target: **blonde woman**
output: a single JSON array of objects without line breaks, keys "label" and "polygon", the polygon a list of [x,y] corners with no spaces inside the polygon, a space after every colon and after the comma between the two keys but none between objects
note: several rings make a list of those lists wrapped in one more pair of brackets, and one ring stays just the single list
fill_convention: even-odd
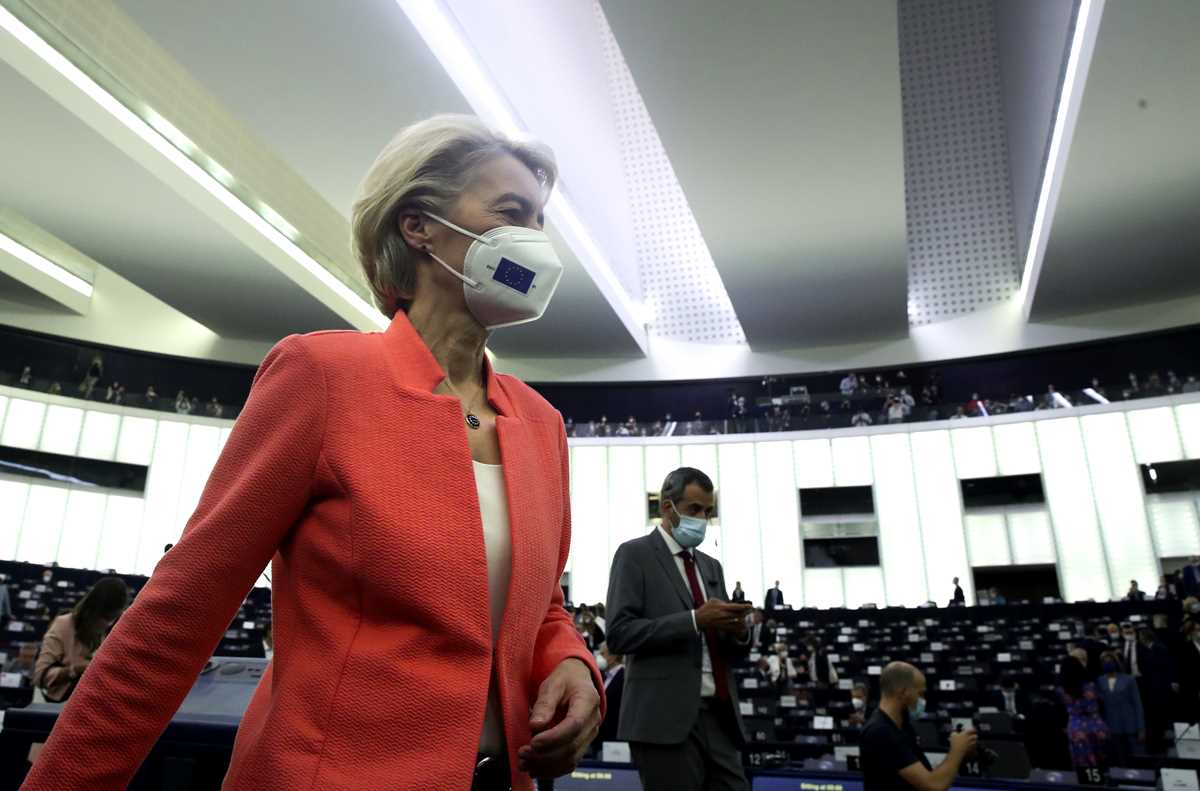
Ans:
[{"label": "blonde woman", "polygon": [[392,321],[384,333],[321,332],[285,338],[264,359],[247,402],[186,528],[93,662],[62,715],[25,787],[39,791],[123,789],[186,693],[256,578],[272,558],[274,656],[241,721],[225,790],[532,789],[531,777],[560,775],[575,766],[601,722],[603,678],[565,611],[559,583],[570,541],[568,460],[562,417],[527,385],[493,371],[483,351],[491,330],[539,318],[553,293],[562,268],[542,228],[542,209],[557,172],[545,146],[507,140],[468,116],[440,116],[405,129],[385,148],[367,175],[352,215],[355,246],[377,304]]}]

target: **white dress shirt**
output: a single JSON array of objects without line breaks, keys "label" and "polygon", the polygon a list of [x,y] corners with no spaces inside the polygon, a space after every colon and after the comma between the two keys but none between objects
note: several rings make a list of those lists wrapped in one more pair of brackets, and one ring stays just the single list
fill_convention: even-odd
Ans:
[{"label": "white dress shirt", "polygon": [[[705,642],[705,636],[697,626],[694,607],[691,611],[693,626],[701,640],[702,665],[701,682],[701,697],[714,697],[716,690],[710,655]],[[676,567],[682,579],[686,590],[692,591],[683,558],[678,555],[684,550],[666,530],[660,525],[658,529],[674,559]],[[702,596],[707,602],[707,593],[702,575],[697,567],[696,574]]]},{"label": "white dress shirt", "polygon": [[[485,464],[475,461],[474,468],[488,567],[489,599],[493,644],[498,636],[508,596],[511,574],[511,537],[502,465]],[[479,752],[489,755],[500,756],[505,754],[505,741],[501,708],[495,678],[493,673],[487,704],[484,724],[479,743]]]}]

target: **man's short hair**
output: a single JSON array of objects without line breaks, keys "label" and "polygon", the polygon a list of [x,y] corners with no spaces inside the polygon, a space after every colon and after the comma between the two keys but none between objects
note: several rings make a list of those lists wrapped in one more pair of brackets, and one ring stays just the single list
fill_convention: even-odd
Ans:
[{"label": "man's short hair", "polygon": [[911,665],[901,662],[893,662],[886,665],[880,675],[880,687],[881,695],[887,697],[893,697],[906,690],[916,686],[918,671]]},{"label": "man's short hair", "polygon": [[703,472],[697,469],[689,467],[681,467],[669,473],[663,482],[660,493],[661,501],[670,501],[675,504],[682,498],[687,487],[692,484],[698,484],[705,492],[710,493],[714,491],[714,486],[710,478]]}]

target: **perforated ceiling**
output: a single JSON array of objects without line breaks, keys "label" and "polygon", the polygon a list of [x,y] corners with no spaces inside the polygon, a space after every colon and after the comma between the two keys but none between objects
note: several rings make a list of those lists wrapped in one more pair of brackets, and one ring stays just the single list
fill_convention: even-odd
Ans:
[{"label": "perforated ceiling", "polygon": [[1020,272],[1017,254],[993,6],[991,0],[899,0],[900,67],[903,110],[906,212],[909,268],[908,311],[910,325],[922,325],[962,315],[1009,299],[1019,287]]},{"label": "perforated ceiling", "polygon": [[725,288],[660,139],[599,2],[594,0],[593,7],[605,51],[610,99],[614,108],[627,185],[641,284],[648,311],[648,329],[652,334],[679,340],[717,344],[745,344],[745,335]]}]

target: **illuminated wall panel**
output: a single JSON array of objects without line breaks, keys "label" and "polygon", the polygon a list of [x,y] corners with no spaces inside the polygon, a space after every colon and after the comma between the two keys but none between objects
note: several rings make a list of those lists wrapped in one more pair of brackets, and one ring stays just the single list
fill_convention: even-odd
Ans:
[{"label": "illuminated wall panel", "polygon": [[[111,569],[119,573],[134,573],[143,519],[143,498],[113,495],[109,495],[105,510],[103,524],[96,563],[97,568],[103,570]],[[155,560],[148,564],[149,571],[153,570]],[[158,545],[158,557],[162,555],[162,545]]]},{"label": "illuminated wall panel", "polygon": [[577,603],[595,603],[606,599],[609,568],[604,561],[610,557],[609,536],[608,498],[599,495],[608,491],[608,473],[607,450],[604,446],[591,445],[571,447],[571,484],[573,501],[581,505],[572,508],[573,525],[571,577],[571,599]]},{"label": "illuminated wall panel", "polygon": [[1180,434],[1182,439],[1185,458],[1194,459],[1200,458],[1200,402],[1180,405],[1175,407],[1175,414]]},{"label": "illuminated wall panel", "polygon": [[[185,463],[189,424],[180,421],[160,420],[156,431],[153,461],[148,471],[144,509],[144,536],[142,526],[125,526],[124,530],[132,530],[133,553],[118,570],[153,569],[166,543],[171,542],[180,534],[176,524],[177,508]],[[115,551],[118,557],[124,559],[123,550]],[[143,548],[140,557],[137,548],[140,542]],[[106,523],[105,543],[109,540]],[[128,538],[121,533],[122,542]],[[107,546],[100,553],[105,554]]]},{"label": "illuminated wall panel", "polygon": [[645,450],[645,493],[658,493],[666,477],[670,472],[682,466],[680,460],[680,447],[675,445],[646,445]]},{"label": "illuminated wall panel", "polygon": [[1159,558],[1174,558],[1200,555],[1200,521],[1197,514],[1197,497],[1191,494],[1179,494],[1175,495],[1148,495],[1146,499],[1147,511]]},{"label": "illuminated wall panel", "polygon": [[1078,418],[1042,419],[1035,422],[1042,462],[1044,487],[1054,531],[1064,601],[1108,600],[1113,592],[1106,563],[1080,426]]},{"label": "illuminated wall panel", "polygon": [[803,606],[803,569],[797,488],[795,482],[794,457],[792,443],[788,441],[758,442],[755,448],[755,461],[757,472],[759,522],[762,546],[762,583],[759,588],[749,588],[743,583],[749,600],[761,605],[765,594],[765,589],[777,579],[784,585],[796,590],[794,606]]},{"label": "illuminated wall panel", "polygon": [[829,439],[803,439],[793,442],[797,488],[810,488],[829,487],[834,485],[833,459]]},{"label": "illuminated wall panel", "polygon": [[148,466],[152,460],[157,421],[153,419],[126,415],[122,418],[115,458],[117,462],[144,465]]},{"label": "illuminated wall panel", "polygon": [[1161,573],[1155,555],[1146,514],[1143,491],[1124,414],[1115,412],[1083,416],[1082,427],[1088,462],[1114,593],[1122,594],[1128,589],[1130,580],[1137,580],[1142,590],[1155,590]]},{"label": "illuminated wall panel", "polygon": [[1007,520],[1014,564],[1024,565],[1056,563],[1053,531],[1048,514],[1044,507],[1024,509],[1012,508],[1008,510]]},{"label": "illuminated wall panel", "polygon": [[856,608],[868,603],[873,603],[880,607],[885,606],[886,602],[883,573],[880,567],[854,567],[843,569],[845,607]]},{"label": "illuminated wall panel", "polygon": [[979,426],[977,427],[956,429],[950,432],[953,444],[955,464],[959,478],[997,477],[996,451],[994,447],[991,426]]},{"label": "illuminated wall panel", "polygon": [[79,442],[84,413],[83,409],[52,404],[48,407],[38,449],[50,453],[75,456]]},{"label": "illuminated wall panel", "polygon": [[[842,569],[834,568],[815,568],[806,570],[803,587],[806,607],[823,609],[845,606],[845,596]],[[787,592],[785,588],[785,600]]]},{"label": "illuminated wall panel", "polygon": [[[764,591],[763,578],[761,527],[759,508],[759,487],[754,443],[724,443],[718,446],[721,487],[720,520],[723,542],[721,558],[727,583],[731,590],[735,580],[741,580],[746,591]],[[710,553],[707,540],[701,548]]]},{"label": "illuminated wall panel", "polygon": [[946,587],[953,576],[959,576],[968,600],[973,600],[973,582],[971,577],[963,526],[959,487],[949,433],[943,430],[914,432],[911,436],[912,455],[915,461],[913,469],[924,549],[928,589],[934,592]]},{"label": "illuminated wall panel", "polygon": [[1139,464],[1183,460],[1183,449],[1173,410],[1169,406],[1151,409],[1135,410],[1127,413],[1129,430],[1133,442],[1134,456]]},{"label": "illuminated wall panel", "polygon": [[867,436],[835,437],[831,444],[835,486],[871,485],[873,481],[869,440]]},{"label": "illuminated wall panel", "polygon": [[621,543],[645,535],[648,531],[647,496],[643,490],[645,475],[643,467],[644,449],[637,445],[616,445],[608,447],[608,513],[609,555],[596,558],[599,562],[611,564],[611,558]]},{"label": "illuminated wall panel", "polygon": [[880,551],[889,605],[914,606],[928,600],[924,555],[913,474],[913,464],[907,433],[871,435],[871,448],[875,485],[875,495],[880,527]]},{"label": "illuminated wall panel", "polygon": [[23,517],[19,542],[15,559],[24,562],[49,564],[55,561],[69,492],[66,487],[35,484],[31,486]]},{"label": "illuminated wall panel", "polygon": [[3,429],[0,433],[0,444],[22,449],[37,449],[47,405],[41,402],[12,397],[8,404]]},{"label": "illuminated wall panel", "polygon": [[88,410],[85,416],[78,452],[78,456],[106,460],[114,460],[121,417],[116,413]]},{"label": "illuminated wall panel", "polygon": [[62,566],[78,568],[95,568],[106,506],[107,495],[101,492],[76,489],[69,493],[63,527],[57,555],[57,562]]},{"label": "illuminated wall panel", "polygon": [[1004,476],[1041,473],[1041,464],[1036,435],[1033,424],[1029,422],[996,425],[992,427],[993,438],[998,465],[998,474]]},{"label": "illuminated wall panel", "polygon": [[[1001,511],[982,513],[967,513],[964,522],[971,566],[978,567],[1010,565],[1012,561],[1008,540],[1007,525],[1005,517]],[[960,575],[960,585],[967,580],[968,576]],[[968,601],[974,601],[969,596]]]},{"label": "illuminated wall panel", "polygon": [[0,478],[0,540],[0,559],[11,560],[16,559],[17,547],[29,493],[30,485],[25,480]]},{"label": "illuminated wall panel", "polygon": [[177,501],[175,517],[167,534],[162,536],[164,543],[174,543],[180,536],[184,527],[196,508],[219,454],[219,427],[201,424],[189,424],[188,430],[183,472]]}]

